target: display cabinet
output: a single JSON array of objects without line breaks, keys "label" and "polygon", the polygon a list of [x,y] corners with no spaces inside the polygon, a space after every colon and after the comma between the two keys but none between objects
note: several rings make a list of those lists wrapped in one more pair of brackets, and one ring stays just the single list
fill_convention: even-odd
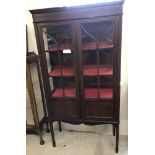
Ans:
[{"label": "display cabinet", "polygon": [[120,98],[120,69],[121,47],[121,36],[122,14],[122,9],[123,1],[117,1],[113,2],[108,2],[100,4],[75,7],[49,8],[45,9],[31,10],[34,24],[36,38],[38,50],[42,73],[48,112],[48,119],[50,123],[53,146],[56,146],[54,137],[53,124],[54,121],[65,122],[73,124],[78,124],[83,123],[88,125],[103,124],[111,124],[113,127],[113,136],[116,132],[116,152],[118,152],[119,132],[119,120]]}]

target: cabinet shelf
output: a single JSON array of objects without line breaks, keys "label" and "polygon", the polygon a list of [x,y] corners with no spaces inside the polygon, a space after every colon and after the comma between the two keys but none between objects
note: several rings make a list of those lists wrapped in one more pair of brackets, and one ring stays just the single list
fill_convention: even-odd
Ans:
[{"label": "cabinet shelf", "polygon": [[[95,42],[91,42],[93,43],[85,43],[82,45],[82,49],[83,51],[90,50],[96,50],[97,48],[97,46]],[[113,48],[113,44],[111,43],[106,42],[103,42],[99,43],[98,49],[104,49]]]},{"label": "cabinet shelf", "polygon": [[[108,99],[112,99],[113,95],[113,90],[111,89],[100,88],[99,91],[99,97],[101,98]],[[85,94],[85,98],[98,98],[98,89],[96,88],[85,88],[84,92]]]},{"label": "cabinet shelf", "polygon": [[[113,93],[112,89],[106,89],[108,88],[104,89],[106,88],[100,88],[99,91],[100,98],[108,99],[112,99],[113,95]],[[98,89],[96,88],[86,88],[84,89],[85,93],[85,98],[98,98]],[[64,97],[76,97],[76,89],[74,88],[64,88]],[[54,90],[52,94],[52,97],[63,97],[63,88],[58,88]]]},{"label": "cabinet shelf", "polygon": [[76,97],[76,89],[74,88],[64,88],[64,96],[63,95],[63,88],[57,88],[57,90],[56,88],[52,94],[52,97],[72,97]]},{"label": "cabinet shelf", "polygon": [[[89,66],[91,67],[85,68],[83,70],[83,75],[86,76],[94,76],[98,75],[98,71],[97,66],[91,66],[93,67]],[[113,75],[113,68],[111,67],[100,67],[99,70],[99,75]],[[62,68],[62,72],[62,76],[67,77],[71,77],[75,75],[74,73],[74,69],[72,68]],[[57,77],[61,76],[61,69],[59,68],[52,70],[49,74],[48,72],[49,77]]]},{"label": "cabinet shelf", "polygon": [[[74,76],[74,69],[72,68],[62,68],[62,72],[62,76],[71,77],[69,76]],[[59,68],[53,70],[49,73],[47,74],[51,77],[57,77],[61,76],[61,69]]]},{"label": "cabinet shelf", "polygon": [[61,48],[56,47],[48,48],[49,49],[44,51],[46,52],[57,52],[61,51],[65,49],[72,49],[71,45],[69,44],[63,44],[59,47]]},{"label": "cabinet shelf", "polygon": [[[56,52],[61,51],[65,49],[71,49],[72,51],[72,48],[70,44],[62,44],[60,48],[56,47],[50,48],[47,50],[44,51],[47,52]],[[82,49],[83,51],[90,50],[96,50],[97,48],[97,47],[96,43],[94,42],[90,43],[85,43],[82,45]],[[101,49],[106,49],[113,48],[113,44],[112,43],[102,42],[100,44],[99,42],[99,47],[98,48]]]},{"label": "cabinet shelf", "polygon": [[[86,76],[94,76],[98,75],[98,71],[97,66],[91,66],[93,67],[84,68],[83,71],[83,75]],[[99,75],[113,75],[113,68],[111,67],[100,67],[99,70]]]}]

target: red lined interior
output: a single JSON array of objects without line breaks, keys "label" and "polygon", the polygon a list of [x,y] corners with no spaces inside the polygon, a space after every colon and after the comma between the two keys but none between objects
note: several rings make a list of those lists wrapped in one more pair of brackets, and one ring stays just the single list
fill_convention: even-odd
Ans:
[{"label": "red lined interior", "polygon": [[[49,48],[49,49],[45,51],[48,52],[53,52],[61,50],[61,51],[65,49],[72,49],[71,44],[63,44],[60,46],[60,50],[58,47]],[[96,43],[94,42],[90,43],[84,43],[82,46],[82,50],[86,50],[97,49],[97,47]],[[101,49],[113,48],[113,44],[111,43],[101,42],[100,44],[99,42],[99,47],[98,48]]]},{"label": "red lined interior", "polygon": [[[94,68],[84,68],[83,73],[83,75],[88,76],[98,75],[98,72],[97,68],[93,67]],[[113,75],[113,69],[109,67],[102,67],[104,68],[99,68],[99,75]],[[63,68],[62,71],[62,75],[65,76],[74,76],[74,69],[70,68]],[[55,69],[49,73],[49,76],[55,77],[57,76],[61,76],[61,69]]]},{"label": "red lined interior", "polygon": [[61,51],[65,49],[72,49],[71,46],[71,44],[63,44],[60,46],[60,50],[58,47],[49,48],[46,52],[53,52],[61,50]]},{"label": "red lined interior", "polygon": [[[85,75],[89,76],[98,75],[98,69],[96,68],[84,68],[83,73]],[[108,67],[109,68],[105,67],[103,68],[99,68],[99,75],[113,75],[113,69]]]},{"label": "red lined interior", "polygon": [[[98,89],[96,88],[85,88],[85,98],[98,98]],[[109,99],[113,97],[113,93],[112,89],[107,89],[101,88],[100,90],[99,88],[100,98],[104,98]],[[74,88],[64,88],[64,96],[67,97],[76,97],[76,89]],[[52,97],[63,97],[63,88],[58,88],[53,92]]]},{"label": "red lined interior", "polygon": [[[86,88],[85,91],[85,98],[98,98],[98,89],[96,88]],[[113,93],[112,89],[108,89],[100,88],[99,90],[100,98],[107,98],[108,99],[113,97]]]},{"label": "red lined interior", "polygon": [[[62,75],[65,76],[74,76],[74,69],[70,68],[63,68],[62,71]],[[53,77],[57,76],[61,76],[61,69],[55,69],[49,73],[49,76],[53,76]]]},{"label": "red lined interior", "polygon": [[[74,88],[64,88],[64,96],[67,97],[75,97],[76,95],[76,89]],[[63,97],[63,88],[57,88],[52,95],[54,97]]]},{"label": "red lined interior", "polygon": [[[97,47],[96,43],[85,43],[84,45],[83,43],[82,50],[86,50],[97,49]],[[99,44],[98,48],[101,49],[105,49],[114,47],[113,46],[113,44],[104,42],[103,43],[99,43]]]}]

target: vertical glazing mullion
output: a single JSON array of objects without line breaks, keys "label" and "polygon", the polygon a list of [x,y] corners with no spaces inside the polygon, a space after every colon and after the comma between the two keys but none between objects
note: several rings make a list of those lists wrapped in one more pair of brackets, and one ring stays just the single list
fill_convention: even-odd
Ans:
[{"label": "vertical glazing mullion", "polygon": [[98,96],[98,100],[100,97],[100,83],[99,70],[99,42],[96,43],[97,49],[96,53],[97,51],[96,56],[97,54],[97,88],[98,92],[97,90]]},{"label": "vertical glazing mullion", "polygon": [[75,28],[76,30],[77,24],[78,23],[73,23],[71,26],[71,36],[72,34],[71,38],[71,42],[73,53],[74,65],[73,63],[74,67],[74,81],[75,79],[74,83],[74,87],[76,91],[76,99],[79,95],[78,92],[79,94],[78,83],[78,78],[77,80],[78,76],[77,65],[78,63],[76,57],[77,59],[77,52],[75,52],[77,48],[75,45],[76,40],[77,40],[76,36],[76,32],[72,30]]},{"label": "vertical glazing mullion", "polygon": [[58,50],[59,54],[59,59],[60,67],[60,71],[61,75],[60,73],[61,77],[61,82],[62,86],[63,96],[64,98],[65,94],[64,89],[63,78],[62,65],[62,61],[61,54],[60,45],[58,45],[59,52]]}]

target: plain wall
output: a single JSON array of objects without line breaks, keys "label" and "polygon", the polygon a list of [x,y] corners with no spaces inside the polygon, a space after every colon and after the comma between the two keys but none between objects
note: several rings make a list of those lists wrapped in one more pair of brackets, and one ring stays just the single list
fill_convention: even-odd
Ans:
[{"label": "plain wall", "polygon": [[[128,61],[128,55],[127,44],[129,40],[126,40],[126,33],[128,29],[128,14],[129,12],[127,2],[125,2],[124,5],[123,9],[124,14],[123,14],[122,41],[122,57],[121,62],[122,60],[121,67],[121,101],[120,106],[121,104],[120,111],[120,134],[123,135],[127,135],[128,133],[128,64],[127,59]],[[35,9],[52,7],[63,6],[77,5],[79,4],[79,0],[78,2],[72,2],[68,0],[43,0],[27,0],[26,25],[27,23],[28,31],[28,40],[29,48],[28,46],[29,51],[33,51],[37,53],[38,53],[36,43],[33,25],[32,17],[29,11],[27,10]],[[62,127],[63,129],[72,130],[85,131],[96,132],[100,132],[111,133],[112,129],[113,128],[109,125],[85,126],[87,125],[72,125],[64,123],[63,122]],[[83,2],[85,2],[86,5],[87,2],[92,3],[94,2],[91,0],[87,0]],[[57,128],[57,124],[55,124],[55,128]],[[103,2],[101,0],[97,2]]]}]

